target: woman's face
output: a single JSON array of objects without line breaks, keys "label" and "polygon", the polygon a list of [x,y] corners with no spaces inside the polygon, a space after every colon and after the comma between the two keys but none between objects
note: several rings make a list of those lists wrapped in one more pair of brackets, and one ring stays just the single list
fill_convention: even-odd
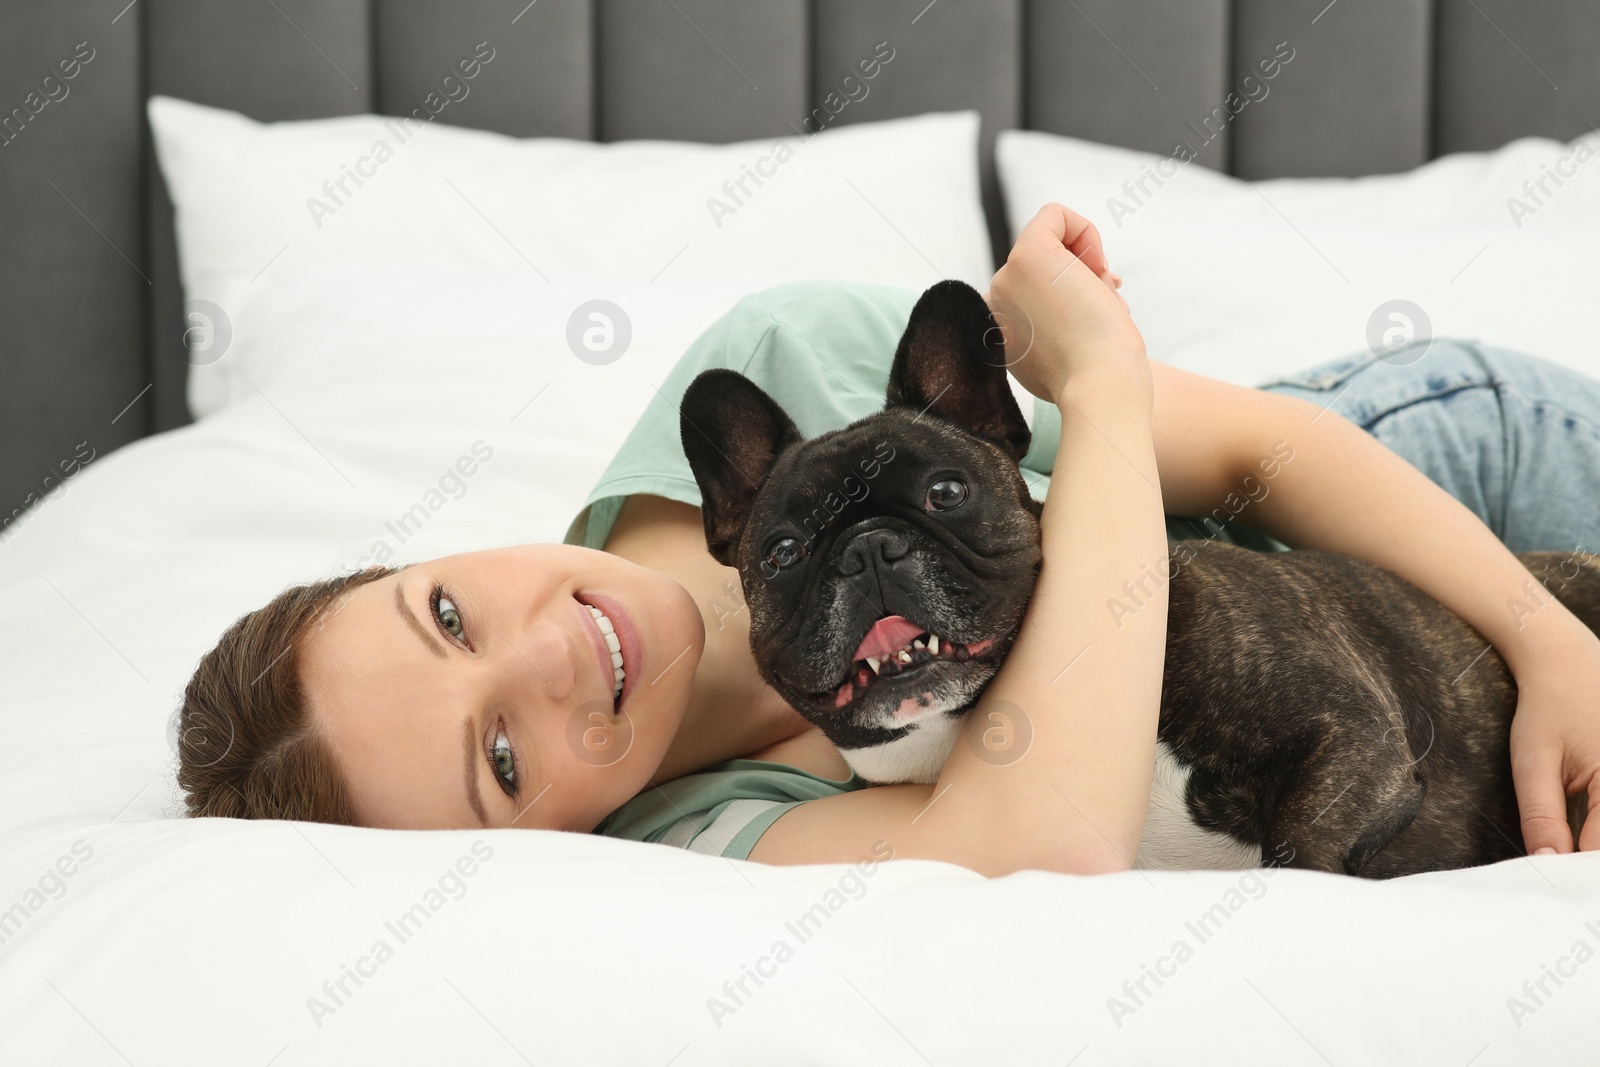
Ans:
[{"label": "woman's face", "polygon": [[[418,564],[354,589],[306,640],[300,667],[309,707],[348,781],[361,825],[394,828],[522,827],[588,831],[646,785],[658,768],[682,718],[705,637],[702,616],[687,591],[669,578],[608,553],[565,545],[531,545],[458,555]],[[623,693],[615,702],[613,657],[588,604],[601,609],[615,632],[623,661]]]}]

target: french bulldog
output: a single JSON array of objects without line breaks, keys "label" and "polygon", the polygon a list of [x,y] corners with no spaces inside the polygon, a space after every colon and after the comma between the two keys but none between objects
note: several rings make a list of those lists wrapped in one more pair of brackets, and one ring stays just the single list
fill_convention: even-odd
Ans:
[{"label": "french bulldog", "polygon": [[[1040,569],[1040,512],[1018,467],[1031,437],[1008,381],[1002,336],[981,295],[964,283],[944,280],[920,296],[896,350],[883,411],[806,441],[780,405],[746,378],[730,370],[706,370],[691,383],[680,406],[681,441],[700,489],[707,547],[714,559],[738,569],[750,617],[750,643],[761,677],[835,744],[854,771],[873,783],[934,782],[971,709],[1012,646]],[[1170,543],[1169,569],[1131,577],[1144,593],[1168,585],[1168,628],[1154,784],[1135,867],[1175,869],[1290,866],[1379,878],[1487,863],[1524,854],[1508,752],[1516,684],[1498,654],[1462,619],[1402,578],[1364,561],[1316,551],[1260,552],[1203,538]],[[1530,573],[1530,611],[1552,594],[1592,628],[1600,622],[1600,563],[1574,553],[1520,553]]]}]

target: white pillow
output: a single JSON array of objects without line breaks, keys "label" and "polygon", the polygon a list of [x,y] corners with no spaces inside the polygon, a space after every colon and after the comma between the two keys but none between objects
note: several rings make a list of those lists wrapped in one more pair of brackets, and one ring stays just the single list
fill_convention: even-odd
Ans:
[{"label": "white pillow", "polygon": [[[1447,155],[1407,173],[1348,179],[1283,179],[1251,183],[1172,158],[1036,132],[1004,131],[998,137],[997,162],[1014,233],[1047,201],[1060,201],[1096,223],[1152,357],[1242,384],[1260,384],[1324,360],[1398,343],[1406,333],[1469,339],[1515,348],[1600,376],[1590,306],[1600,283],[1600,174],[1594,135],[1569,143],[1523,138],[1493,152]],[[1391,304],[1407,300],[1423,314]]]},{"label": "white pillow", "polygon": [[190,380],[190,405],[201,416],[246,393],[209,330],[247,337],[250,305],[263,280],[327,265],[404,263],[427,267],[512,267],[557,284],[599,274],[622,282],[757,277],[761,284],[810,278],[850,278],[923,288],[944,276],[986,287],[993,267],[978,187],[977,113],[967,111],[832,128],[806,138],[795,136],[719,145],[655,141],[599,143],[550,138],[516,139],[483,131],[370,115],[263,125],[237,113],[155,96],[148,103],[156,151],[174,203],[181,273],[198,347]]},{"label": "white pillow", "polygon": [[[542,282],[525,269],[363,264],[312,268],[260,286],[251,303],[250,328],[227,358],[248,391],[214,420],[238,418],[255,408],[299,454],[304,477],[329,495],[307,497],[307,508],[353,520],[323,537],[330,551],[321,564],[334,570],[430,558],[474,545],[558,542],[624,439],[690,344],[761,280],[744,279]],[[397,517],[408,513],[451,463],[480,438],[496,453],[490,470],[465,489],[424,500],[425,529],[396,531]],[[601,319],[589,318],[596,301],[605,301]],[[326,458],[305,446],[298,429]]]}]

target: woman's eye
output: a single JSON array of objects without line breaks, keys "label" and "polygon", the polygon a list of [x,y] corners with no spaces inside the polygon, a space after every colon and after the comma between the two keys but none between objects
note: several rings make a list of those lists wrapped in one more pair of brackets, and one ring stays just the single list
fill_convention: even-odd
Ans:
[{"label": "woman's eye", "polygon": [[804,543],[792,537],[784,537],[775,541],[769,546],[766,561],[769,566],[777,570],[783,570],[793,566],[805,558],[806,552]]},{"label": "woman's eye", "polygon": [[431,598],[433,612],[441,628],[453,638],[459,641],[464,641],[465,629],[461,614],[450,598],[444,592],[442,587],[436,587]]},{"label": "woman's eye", "polygon": [[459,612],[448,598],[441,598],[440,602],[439,613],[441,623],[452,636],[461,637],[464,630]]},{"label": "woman's eye", "polygon": [[491,761],[498,784],[508,796],[515,796],[518,785],[515,772],[515,758],[508,738],[503,728],[497,730],[491,752]]},{"label": "woman's eye", "polygon": [[956,479],[943,479],[932,484],[928,490],[925,506],[931,510],[941,511],[954,509],[964,503],[968,496],[968,487],[963,481]]}]

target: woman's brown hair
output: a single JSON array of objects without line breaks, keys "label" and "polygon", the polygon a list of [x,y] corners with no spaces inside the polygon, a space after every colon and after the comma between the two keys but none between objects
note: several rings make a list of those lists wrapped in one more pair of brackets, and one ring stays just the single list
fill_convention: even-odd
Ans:
[{"label": "woman's brown hair", "polygon": [[377,567],[285,589],[266,605],[239,618],[200,661],[185,690],[177,720],[178,779],[190,817],[273,818],[356,825],[350,792],[308,709],[299,674],[299,659],[305,640],[348,591],[395,572],[393,568]]}]

